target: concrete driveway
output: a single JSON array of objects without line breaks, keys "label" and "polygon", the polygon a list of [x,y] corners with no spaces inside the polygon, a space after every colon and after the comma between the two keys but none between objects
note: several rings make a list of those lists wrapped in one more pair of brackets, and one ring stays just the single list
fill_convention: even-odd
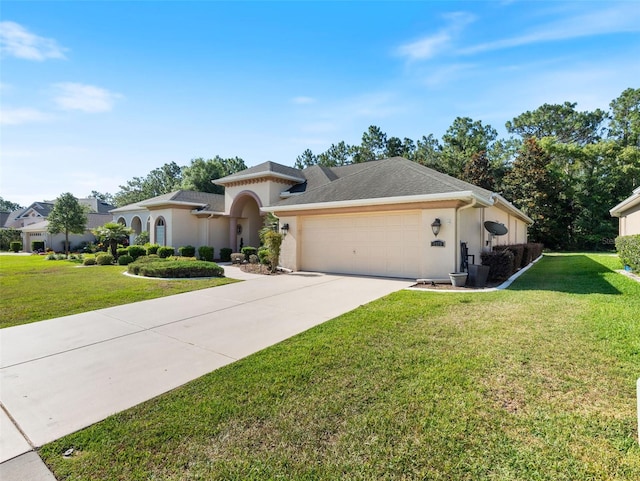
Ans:
[{"label": "concrete driveway", "polygon": [[116,307],[0,330],[0,463],[18,456],[176,387],[394,291],[407,287],[414,282],[400,280],[303,273],[275,276],[246,275],[234,267],[225,266],[227,277],[246,278],[244,282]]}]

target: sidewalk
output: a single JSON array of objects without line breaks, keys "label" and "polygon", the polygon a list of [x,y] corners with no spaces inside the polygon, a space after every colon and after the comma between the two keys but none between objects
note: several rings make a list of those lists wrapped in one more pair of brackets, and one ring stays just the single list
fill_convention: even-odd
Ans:
[{"label": "sidewalk", "polygon": [[[412,285],[412,281],[330,275],[303,272],[276,276],[263,276],[243,273],[237,267],[225,266],[228,277],[247,279],[242,282],[0,330],[0,399],[3,409],[0,413],[0,463],[16,457],[9,463],[0,464],[0,479],[10,480],[8,473],[17,465],[37,467],[32,455],[25,458],[21,455],[72,432],[82,429],[111,415],[168,391],[227,364],[265,348],[387,294]],[[23,472],[19,479],[33,479]]]}]

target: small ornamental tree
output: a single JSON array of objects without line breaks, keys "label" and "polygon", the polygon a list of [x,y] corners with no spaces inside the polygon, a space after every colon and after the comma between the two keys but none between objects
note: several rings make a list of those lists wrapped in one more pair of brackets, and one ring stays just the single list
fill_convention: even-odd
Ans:
[{"label": "small ornamental tree", "polygon": [[119,223],[110,222],[96,228],[91,232],[102,242],[106,243],[108,245],[113,257],[117,259],[117,247],[119,243],[127,239],[128,237],[134,231],[124,225]]},{"label": "small ornamental tree", "polygon": [[68,257],[69,251],[69,233],[84,234],[87,223],[87,212],[85,207],[81,205],[75,197],[70,193],[65,193],[56,199],[54,206],[48,217],[48,231],[52,234],[65,233],[65,253]]}]

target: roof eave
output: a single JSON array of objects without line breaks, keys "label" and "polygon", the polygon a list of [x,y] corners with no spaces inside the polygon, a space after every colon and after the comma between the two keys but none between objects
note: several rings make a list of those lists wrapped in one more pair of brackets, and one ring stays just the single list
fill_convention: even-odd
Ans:
[{"label": "roof eave", "polygon": [[264,177],[273,177],[284,180],[289,181],[293,181],[299,183],[305,182],[306,179],[304,178],[292,176],[271,171],[265,171],[261,172],[257,172],[249,174],[241,175],[234,175],[233,177],[229,177],[220,179],[215,179],[211,181],[215,184],[223,186],[227,184],[238,182],[257,179]]},{"label": "roof eave", "polygon": [[640,187],[633,191],[633,194],[628,198],[624,200],[609,211],[611,216],[615,217],[619,217],[623,216],[625,211],[636,206],[640,205]]},{"label": "roof eave", "polygon": [[359,207],[377,205],[405,204],[419,202],[427,202],[453,200],[458,200],[471,202],[475,199],[477,203],[486,206],[490,206],[494,203],[489,199],[479,196],[471,191],[456,192],[437,194],[425,194],[419,195],[358,199],[342,201],[323,202],[289,205],[275,205],[261,208],[264,212],[294,212],[300,210],[313,210],[328,209],[350,207]]}]

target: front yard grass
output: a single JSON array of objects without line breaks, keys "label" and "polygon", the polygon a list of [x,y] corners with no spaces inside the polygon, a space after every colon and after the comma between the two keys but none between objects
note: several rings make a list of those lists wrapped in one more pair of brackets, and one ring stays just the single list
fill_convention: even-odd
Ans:
[{"label": "front yard grass", "polygon": [[[640,373],[640,284],[611,271],[620,267],[616,257],[592,255],[546,256],[506,291],[475,294],[452,294],[400,291],[203,377],[180,388],[41,448],[40,454],[59,479],[78,480],[273,480],[640,480],[640,449],[637,444],[635,382]],[[67,460],[61,455],[70,447],[77,451]]]},{"label": "front yard grass", "polygon": [[202,280],[173,280],[169,281],[133,278],[125,276],[126,266],[91,266],[87,267],[67,261],[46,260],[44,256],[23,256],[1,255],[0,260],[0,328],[12,326],[155,298],[226,284],[236,280],[224,278],[217,278]]}]

